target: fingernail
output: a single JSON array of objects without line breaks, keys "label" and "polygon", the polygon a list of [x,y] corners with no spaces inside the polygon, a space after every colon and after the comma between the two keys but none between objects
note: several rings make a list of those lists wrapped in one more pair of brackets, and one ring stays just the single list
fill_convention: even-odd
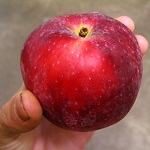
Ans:
[{"label": "fingernail", "polygon": [[23,92],[20,92],[19,96],[16,100],[14,105],[14,109],[16,114],[16,116],[20,121],[24,122],[30,119],[30,118],[25,109],[23,103],[23,95],[22,97]]}]

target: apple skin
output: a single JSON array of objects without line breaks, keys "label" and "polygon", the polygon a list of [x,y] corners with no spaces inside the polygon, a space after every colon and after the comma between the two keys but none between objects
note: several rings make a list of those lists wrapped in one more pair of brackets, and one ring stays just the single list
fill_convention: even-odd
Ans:
[{"label": "apple skin", "polygon": [[[21,70],[25,85],[27,89],[34,93],[43,108],[43,115],[52,123],[62,128],[70,130],[81,131],[91,131],[103,128],[114,124],[124,118],[133,105],[137,96],[140,87],[142,75],[142,58],[138,43],[133,33],[124,25],[118,21],[110,17],[97,13],[88,13],[86,14],[77,14],[61,16],[51,19],[38,27],[31,33],[25,42],[21,55]],[[89,30],[86,37],[79,36],[82,26]]]}]

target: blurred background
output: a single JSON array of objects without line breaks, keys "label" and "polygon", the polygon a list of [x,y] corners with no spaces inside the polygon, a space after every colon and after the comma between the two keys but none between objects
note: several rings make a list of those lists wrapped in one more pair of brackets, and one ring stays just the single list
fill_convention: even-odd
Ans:
[{"label": "blurred background", "polygon": [[[19,65],[22,46],[29,33],[34,29],[40,24],[49,19],[53,17],[65,14],[79,13],[92,12],[99,12],[113,17],[117,17],[122,15],[126,15],[131,17],[134,21],[136,25],[135,34],[141,34],[145,36],[149,41],[150,37],[150,1],[148,0],[81,0],[29,0],[31,1],[23,0],[0,0],[0,107],[18,90],[22,83],[22,79],[20,71],[20,65]],[[129,113],[123,120],[116,124],[110,127],[100,130],[96,131],[95,134],[85,149],[86,150],[149,150],[150,148],[150,81],[150,51],[143,58],[144,69],[143,76],[142,85],[135,104],[132,109]]]}]

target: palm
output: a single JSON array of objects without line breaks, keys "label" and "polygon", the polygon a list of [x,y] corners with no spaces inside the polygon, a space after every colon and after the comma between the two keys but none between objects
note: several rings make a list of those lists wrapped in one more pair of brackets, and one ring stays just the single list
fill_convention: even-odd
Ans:
[{"label": "palm", "polygon": [[49,150],[71,150],[69,149],[76,150],[80,150],[84,148],[84,147],[88,142],[93,134],[93,132],[78,132],[65,130],[55,126],[48,121],[44,118],[41,123],[37,128],[30,132],[22,134],[21,136],[22,142],[23,138],[24,140],[30,142],[30,144],[26,144],[31,146],[31,149],[36,150],[42,150],[40,149]]}]

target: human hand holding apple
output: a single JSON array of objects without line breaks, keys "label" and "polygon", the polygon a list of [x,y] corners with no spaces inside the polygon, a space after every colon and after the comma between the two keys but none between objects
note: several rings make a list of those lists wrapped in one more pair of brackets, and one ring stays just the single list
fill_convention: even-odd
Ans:
[{"label": "human hand holding apple", "polygon": [[[45,150],[50,148],[53,149],[59,149],[57,148],[64,149],[83,149],[90,139],[93,133],[94,132],[81,132],[83,133],[66,130],[63,130],[63,129],[53,125],[44,118],[43,118],[41,122],[42,112],[41,107],[38,101],[34,95],[23,86],[16,95],[11,98],[3,107],[0,111],[0,136],[1,142],[4,141],[2,145],[0,142],[0,147],[7,148],[7,150],[10,144],[11,148],[15,147],[15,149],[26,148],[28,147],[45,149]],[[148,48],[148,42],[143,36],[137,35],[136,36],[143,56],[145,54]],[[130,18],[123,16],[116,19],[120,21],[127,26],[130,30],[134,31],[134,24],[133,22]],[[18,95],[22,90],[22,99],[21,99],[24,110],[21,105],[16,105],[16,100],[18,104],[19,100],[20,102],[20,97],[18,97]],[[16,110],[14,109],[9,109],[13,107],[11,106],[15,106]],[[21,119],[24,118],[24,120]],[[25,111],[26,113],[23,112]]]},{"label": "human hand holding apple", "polygon": [[33,31],[25,42],[21,56],[21,69],[26,88],[34,94],[42,106],[44,115],[49,121],[58,126],[66,129],[80,131],[90,131],[103,128],[111,125],[121,120],[129,111],[134,103],[139,90],[142,76],[142,58],[139,46],[133,33],[128,28],[118,21],[112,18],[96,13],[92,13],[90,14],[79,14],[57,17],[46,22]]}]

